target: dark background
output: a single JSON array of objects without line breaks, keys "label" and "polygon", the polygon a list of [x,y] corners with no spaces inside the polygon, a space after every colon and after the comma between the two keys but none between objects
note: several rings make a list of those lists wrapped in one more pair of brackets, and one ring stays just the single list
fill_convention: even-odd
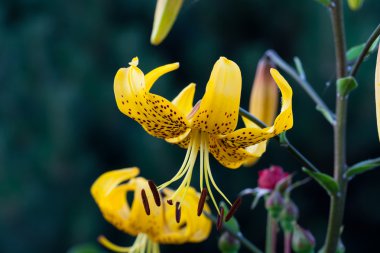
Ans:
[{"label": "dark background", "polygon": [[[201,97],[214,62],[222,55],[234,60],[241,67],[243,78],[242,107],[247,106],[257,61],[267,49],[273,48],[290,63],[295,55],[301,58],[308,78],[316,90],[332,109],[334,104],[334,73],[335,69],[332,34],[327,10],[313,0],[242,0],[238,1],[218,0],[186,1],[174,28],[162,45],[154,47],[149,44],[155,1],[105,0],[52,1],[44,0],[1,0],[0,5],[0,252],[25,253],[66,252],[72,246],[84,243],[96,243],[96,236],[104,234],[119,244],[129,245],[134,239],[123,234],[104,221],[89,192],[90,185],[104,171],[133,166],[142,167],[142,175],[163,182],[176,172],[184,157],[185,151],[146,134],[140,126],[119,112],[114,101],[113,79],[117,69],[128,64],[132,57],[139,56],[141,69],[146,73],[153,68],[171,62],[180,61],[181,68],[159,80],[153,91],[172,99],[189,81],[198,83],[196,99]],[[374,252],[378,247],[378,233],[380,226],[380,171],[372,171],[353,180],[349,188],[343,239],[348,252]],[[374,54],[362,66],[358,74],[359,88],[353,92],[349,104],[347,157],[349,164],[379,156],[379,143],[375,121],[374,82],[375,58]],[[288,134],[289,139],[318,166],[328,173],[332,172],[332,128],[316,110],[314,104],[292,79],[287,77],[294,90],[294,104],[295,126]],[[229,170],[213,161],[212,166],[217,182],[232,200],[243,188],[256,186],[257,171],[273,164],[281,165],[290,172],[296,172],[296,178],[304,178],[299,162],[272,140],[266,154],[254,167]],[[300,224],[315,233],[318,249],[323,243],[328,213],[328,195],[313,182],[294,192],[293,196],[301,211]],[[351,12],[345,3],[347,41],[349,47],[364,42],[379,22],[380,1],[367,0],[359,12]],[[264,245],[265,214],[261,203],[253,212],[249,210],[250,201],[248,197],[237,215],[243,233],[260,247]],[[217,234],[214,230],[209,239],[201,244],[181,246],[162,246],[162,252],[216,252]]]}]

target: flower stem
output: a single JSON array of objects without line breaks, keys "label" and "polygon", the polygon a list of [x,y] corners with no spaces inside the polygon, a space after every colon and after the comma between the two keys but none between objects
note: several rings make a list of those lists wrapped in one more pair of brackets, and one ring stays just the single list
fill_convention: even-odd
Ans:
[{"label": "flower stem", "polygon": [[[337,182],[339,186],[339,192],[331,197],[329,219],[324,248],[324,253],[335,253],[338,245],[343,220],[345,203],[348,180],[344,175],[347,168],[346,161],[346,123],[347,111],[348,95],[341,95],[337,90],[336,103],[336,124],[334,127],[334,178]],[[332,22],[334,37],[336,61],[336,74],[338,79],[344,77],[347,73],[346,49],[345,40],[343,15],[342,4],[342,0],[334,0],[330,7],[330,15]]]},{"label": "flower stem", "polygon": [[[237,239],[248,249],[252,252],[255,253],[263,253],[259,248],[252,243],[252,242],[245,238],[241,232],[237,232],[233,231],[230,227],[225,224],[224,222],[221,229],[226,231],[230,233],[231,235],[232,236]],[[217,220],[217,218],[213,215],[210,213],[203,211],[203,212],[207,218],[208,217],[212,222],[216,224]]]},{"label": "flower stem", "polygon": [[[308,168],[309,168],[317,172],[319,172],[318,168],[307,159],[298,149],[293,146],[287,138],[283,138],[282,140],[277,136],[273,139],[276,139],[279,143],[280,141],[281,146],[285,148],[292,154]],[[239,110],[240,115],[245,117],[247,118],[258,125],[259,127],[263,128],[267,127],[267,125],[257,118],[241,107]]]},{"label": "flower stem", "polygon": [[375,30],[373,32],[367,41],[364,48],[359,57],[355,63],[351,71],[350,72],[350,76],[355,76],[360,66],[371,47],[374,42],[380,34],[380,23]]},{"label": "flower stem", "polygon": [[291,253],[291,246],[292,232],[286,231],[284,235],[284,253]]},{"label": "flower stem", "polygon": [[276,52],[272,50],[269,50],[264,54],[280,68],[285,72],[291,76],[301,87],[310,97],[315,103],[320,110],[321,111],[325,112],[328,114],[328,118],[332,119],[332,124],[334,124],[335,117],[334,113],[330,110],[324,102],[319,96],[313,88],[308,82],[308,81],[297,73],[297,71],[284,61]]},{"label": "flower stem", "polygon": [[266,248],[265,253],[274,253],[276,252],[277,238],[278,225],[276,220],[272,217],[270,213],[268,211],[267,218],[266,238]]}]

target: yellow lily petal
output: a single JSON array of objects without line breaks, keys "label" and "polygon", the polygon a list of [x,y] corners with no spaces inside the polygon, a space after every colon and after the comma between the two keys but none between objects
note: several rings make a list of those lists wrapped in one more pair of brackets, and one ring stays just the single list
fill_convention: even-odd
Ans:
[{"label": "yellow lily petal", "polygon": [[125,218],[129,216],[130,212],[130,207],[126,200],[126,192],[129,190],[133,190],[133,184],[122,185],[123,190],[121,192],[119,184],[122,182],[129,180],[135,177],[139,174],[139,169],[135,167],[113,171],[107,172],[100,176],[91,187],[91,193],[93,197],[98,205],[105,219],[116,227],[121,230],[129,233],[132,235],[138,235],[136,230],[126,228]]},{"label": "yellow lily petal", "polygon": [[177,137],[164,139],[169,143],[174,144],[176,144],[183,148],[188,148],[188,146],[190,142],[192,136],[190,127],[185,133]]},{"label": "yellow lily petal", "polygon": [[181,91],[172,101],[172,102],[184,115],[188,115],[191,111],[193,107],[193,103],[195,91],[196,84],[195,83],[191,83]]},{"label": "yellow lily petal", "polygon": [[[162,214],[163,210],[155,205],[153,195],[149,189],[149,185],[145,179],[140,177],[135,178],[139,172],[137,167],[111,171],[105,173],[97,179],[91,188],[91,192],[103,215],[106,220],[119,229],[131,235],[136,235],[140,233],[148,233],[153,236],[159,234],[163,226]],[[148,200],[151,214],[148,216],[145,211],[141,196],[141,190],[146,188],[146,193]],[[127,202],[127,196],[128,192],[132,192],[134,194],[133,201],[131,205]]]},{"label": "yellow lily petal", "polygon": [[271,73],[278,86],[280,89],[282,96],[282,105],[280,114],[277,117],[273,125],[269,127],[262,129],[257,128],[253,127],[249,128],[243,128],[233,132],[225,136],[221,136],[220,138],[226,146],[244,148],[266,140],[275,136],[293,127],[292,99],[292,90],[290,86],[285,79],[281,76],[277,70],[271,68]]},{"label": "yellow lily petal", "polygon": [[242,82],[240,69],[236,63],[224,57],[220,57],[220,59],[215,63],[209,80],[207,84],[206,91],[201,101],[199,108],[192,119],[192,128],[198,129],[213,134],[226,134],[231,132],[235,129],[237,125]]},{"label": "yellow lily petal", "polygon": [[375,89],[376,107],[377,124],[379,137],[380,140],[380,44],[379,47],[378,51],[377,60],[375,74]]},{"label": "yellow lily petal", "polygon": [[[150,134],[159,138],[173,138],[185,133],[188,128],[189,123],[186,119],[185,115],[169,101],[162,97],[148,92],[145,85],[145,78],[143,72],[137,67],[136,63],[128,68],[121,68],[116,74],[114,82],[114,90],[116,100],[119,110],[129,117],[137,121]],[[171,68],[164,70],[157,70],[156,74],[151,74],[150,80],[157,79],[159,75]]]},{"label": "yellow lily petal", "polygon": [[154,19],[153,28],[151,36],[151,42],[153,45],[157,45],[161,43],[165,39],[173,25],[176,19],[180,9],[183,3],[183,0],[157,0],[157,3],[155,11]]},{"label": "yellow lily petal", "polygon": [[167,73],[175,70],[179,68],[179,63],[171,63],[173,64],[168,64],[154,69],[145,75],[145,81],[146,91],[149,91],[155,82],[162,76]]},{"label": "yellow lily petal", "polygon": [[224,166],[228,168],[233,169],[239,168],[242,164],[250,159],[257,157],[253,154],[252,154],[243,148],[236,147],[232,147],[226,144],[223,140],[219,139],[215,136],[209,136],[209,150],[212,155]]},{"label": "yellow lily petal", "polygon": [[[195,211],[198,205],[199,199],[199,195],[194,188],[190,187],[181,205],[181,222],[177,223],[173,218],[175,214],[175,207],[168,205],[165,200],[165,218],[166,222],[164,228],[159,236],[154,239],[163,244],[181,244],[187,242],[200,242],[208,238],[211,231],[211,221],[203,214],[198,217]],[[168,199],[172,196],[174,192],[167,188],[163,190]],[[209,206],[205,202],[204,211],[210,212]]]}]

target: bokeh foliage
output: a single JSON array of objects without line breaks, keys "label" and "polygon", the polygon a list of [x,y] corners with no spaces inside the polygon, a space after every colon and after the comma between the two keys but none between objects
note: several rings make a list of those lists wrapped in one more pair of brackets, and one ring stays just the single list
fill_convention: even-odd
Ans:
[{"label": "bokeh foliage", "polygon": [[[172,31],[162,46],[154,47],[149,44],[155,1],[115,0],[111,1],[93,0],[64,1],[30,0],[2,0],[0,6],[0,252],[65,252],[76,243],[95,243],[96,236],[103,233],[121,244],[128,244],[133,239],[122,234],[104,221],[89,193],[90,184],[104,171],[132,166],[140,166],[143,176],[162,182],[174,173],[183,159],[184,151],[147,135],[139,125],[121,114],[117,109],[113,93],[113,77],[119,67],[126,66],[132,57],[139,56],[141,68],[146,72],[156,66],[175,61],[181,62],[181,69],[161,79],[154,88],[155,92],[172,98],[189,82],[197,82],[197,99],[201,96],[213,64],[221,54],[239,63],[243,76],[242,106],[247,106],[256,63],[266,49],[273,48],[289,62],[294,55],[301,58],[308,78],[328,104],[333,108],[334,84],[334,56],[331,32],[327,11],[313,0],[238,0],[187,0]],[[375,171],[354,179],[350,188],[343,239],[349,252],[370,252],[377,247],[377,231],[380,225],[380,205],[378,201],[380,172]],[[348,130],[348,163],[378,156],[373,87],[375,57],[371,57],[361,68],[358,75],[359,87],[352,95],[349,107]],[[294,103],[295,125],[288,135],[296,145],[326,172],[330,172],[332,165],[332,130],[302,90],[289,78],[294,88]],[[256,166],[235,171],[223,168],[214,161],[212,165],[217,180],[231,198],[244,188],[256,186],[257,170],[272,164],[281,164],[288,171],[297,171],[296,177],[303,177],[299,163],[272,141],[267,152]],[[311,183],[294,193],[301,210],[301,223],[315,234],[319,245],[323,243],[328,207],[328,199],[315,183]],[[353,13],[345,6],[349,47],[364,42],[379,22],[380,1],[366,0],[362,10]],[[236,215],[246,236],[262,247],[264,239],[264,212],[261,207],[252,212],[248,210],[248,200]],[[206,252],[216,252],[217,233],[213,232],[209,240],[199,245],[173,246],[164,247],[164,252],[192,252],[196,249]]]}]

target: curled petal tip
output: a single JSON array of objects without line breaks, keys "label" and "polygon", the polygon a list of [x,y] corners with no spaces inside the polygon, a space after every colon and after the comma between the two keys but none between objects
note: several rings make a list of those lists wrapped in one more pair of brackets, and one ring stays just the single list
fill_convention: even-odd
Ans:
[{"label": "curled petal tip", "polygon": [[130,66],[136,66],[134,67],[138,66],[139,62],[139,61],[138,57],[134,57],[129,63]]}]

